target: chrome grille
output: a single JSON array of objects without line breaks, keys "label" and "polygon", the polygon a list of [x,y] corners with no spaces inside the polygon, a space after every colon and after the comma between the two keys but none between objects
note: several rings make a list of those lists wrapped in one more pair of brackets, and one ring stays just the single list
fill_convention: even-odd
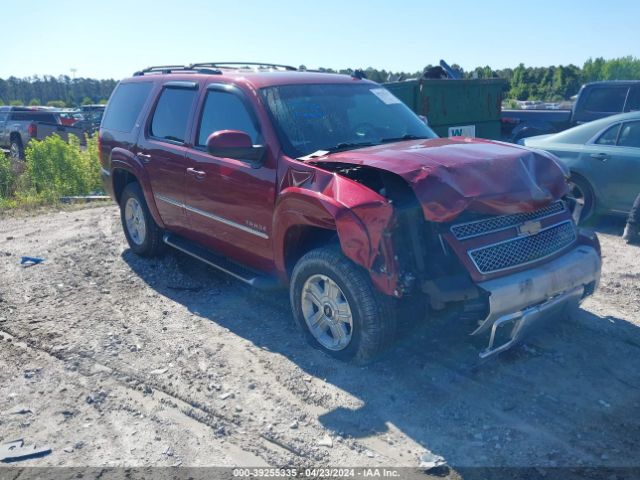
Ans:
[{"label": "chrome grille", "polygon": [[467,253],[480,273],[487,274],[496,272],[538,261],[550,256],[573,243],[576,239],[576,230],[572,221],[568,220],[545,229],[534,235],[515,238],[488,246],[471,250]]},{"label": "chrome grille", "polygon": [[551,216],[562,212],[567,209],[563,201],[557,201],[533,212],[498,216],[470,222],[453,225],[450,230],[453,235],[459,240],[462,240],[506,229],[531,220],[536,220]]}]

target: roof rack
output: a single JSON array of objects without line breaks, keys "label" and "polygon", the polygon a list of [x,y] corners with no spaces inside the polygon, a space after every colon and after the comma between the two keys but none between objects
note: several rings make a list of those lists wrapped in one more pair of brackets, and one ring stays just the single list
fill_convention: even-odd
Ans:
[{"label": "roof rack", "polygon": [[193,68],[202,67],[225,68],[230,66],[232,68],[239,68],[252,66],[256,67],[277,68],[283,69],[287,71],[297,71],[297,68],[289,65],[277,64],[258,62],[205,62],[203,63],[194,63],[189,66]]},{"label": "roof rack", "polygon": [[132,76],[142,76],[146,74],[169,74],[175,72],[187,72],[198,73],[219,74],[223,73],[219,69],[205,68],[199,68],[193,65],[163,65],[159,66],[152,66],[136,72]]}]

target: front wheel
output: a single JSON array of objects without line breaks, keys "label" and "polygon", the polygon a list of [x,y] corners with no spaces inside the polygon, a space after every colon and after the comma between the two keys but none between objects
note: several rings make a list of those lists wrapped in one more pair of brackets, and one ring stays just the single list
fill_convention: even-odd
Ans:
[{"label": "front wheel", "polygon": [[290,288],[290,296],[294,316],[311,345],[341,360],[352,360],[358,363],[366,363],[372,360],[384,350],[395,336],[396,321],[391,299],[377,291],[366,272],[343,255],[336,246],[315,249],[309,252],[300,259],[294,268]]},{"label": "front wheel", "polygon": [[570,194],[582,208],[579,220],[579,224],[584,224],[591,220],[595,212],[595,197],[592,189],[585,179],[576,175],[572,175],[569,180]]}]

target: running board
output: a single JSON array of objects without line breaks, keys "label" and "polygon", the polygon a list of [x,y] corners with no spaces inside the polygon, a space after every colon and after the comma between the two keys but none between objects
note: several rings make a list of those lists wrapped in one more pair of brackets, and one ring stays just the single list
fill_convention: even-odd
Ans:
[{"label": "running board", "polygon": [[255,288],[262,290],[274,290],[279,287],[279,283],[275,278],[259,274],[247,268],[233,262],[189,240],[175,234],[166,233],[162,240],[168,245],[205,263]]}]

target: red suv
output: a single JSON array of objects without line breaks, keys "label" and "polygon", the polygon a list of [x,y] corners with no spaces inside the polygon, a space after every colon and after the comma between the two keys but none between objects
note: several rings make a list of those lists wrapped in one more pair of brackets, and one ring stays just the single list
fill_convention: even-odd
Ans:
[{"label": "red suv", "polygon": [[553,318],[595,291],[600,276],[600,251],[596,236],[577,229],[573,219],[575,202],[567,197],[566,173],[552,155],[523,147],[470,138],[441,139],[388,90],[356,73],[352,76],[305,72],[281,65],[204,63],[185,66],[152,67],[120,82],[111,97],[100,128],[102,173],[107,190],[120,206],[123,229],[132,251],[143,256],[157,255],[165,244],[198,258],[240,280],[260,288],[288,287],[294,316],[313,345],[340,359],[369,361],[393,341],[401,323],[410,330],[423,316],[445,309],[456,318],[476,321],[473,333],[491,333],[482,357],[504,350],[522,338],[529,326],[543,317]]}]

